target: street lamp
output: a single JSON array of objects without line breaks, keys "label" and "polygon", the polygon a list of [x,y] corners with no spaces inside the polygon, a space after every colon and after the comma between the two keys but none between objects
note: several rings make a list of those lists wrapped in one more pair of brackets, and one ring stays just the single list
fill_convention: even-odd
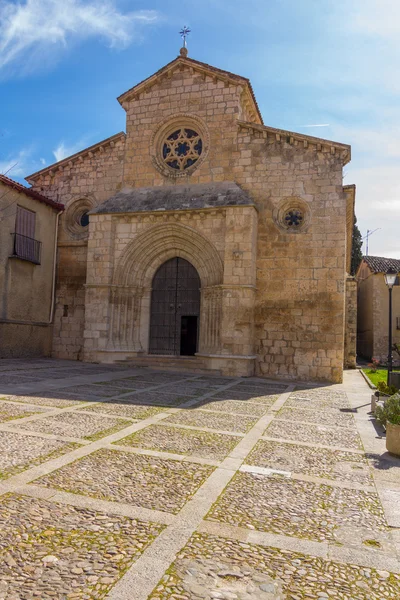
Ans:
[{"label": "street lamp", "polygon": [[392,371],[392,290],[396,280],[398,274],[395,270],[390,268],[385,275],[385,282],[388,287],[389,291],[389,332],[388,355],[388,363],[387,384],[390,385],[390,374]]}]

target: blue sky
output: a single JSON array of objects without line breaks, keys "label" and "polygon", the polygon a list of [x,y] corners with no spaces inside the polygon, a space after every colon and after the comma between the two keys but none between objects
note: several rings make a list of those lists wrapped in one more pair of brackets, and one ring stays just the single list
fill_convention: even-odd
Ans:
[{"label": "blue sky", "polygon": [[190,57],[250,77],[266,124],[352,144],[353,161],[345,168],[344,184],[357,184],[356,212],[361,232],[380,228],[370,239],[369,253],[400,258],[400,140],[400,2],[396,0],[211,0],[179,0],[0,0],[0,171],[20,181],[28,174],[124,129],[124,112],[116,100],[117,96],[177,56],[180,46],[179,29],[185,24],[193,29],[188,41]]}]

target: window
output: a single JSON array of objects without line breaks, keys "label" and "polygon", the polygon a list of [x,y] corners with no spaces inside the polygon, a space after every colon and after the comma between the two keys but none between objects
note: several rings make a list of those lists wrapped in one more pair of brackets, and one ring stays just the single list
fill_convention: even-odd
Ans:
[{"label": "window", "polygon": [[79,222],[82,227],[88,227],[89,223],[89,216],[88,211],[84,211],[86,212],[83,212],[79,219]]},{"label": "window", "polygon": [[400,317],[396,317],[396,329],[399,330],[400,330]]},{"label": "window", "polygon": [[15,229],[15,233],[29,238],[34,239],[35,233],[35,227],[36,213],[30,210],[17,206],[16,224]]},{"label": "window", "polygon": [[198,133],[191,129],[182,127],[176,130],[167,137],[163,144],[162,154],[164,162],[172,169],[183,171],[187,169],[196,163],[202,153],[202,140]]},{"label": "window", "polygon": [[16,221],[15,224],[15,232],[13,235],[13,256],[25,260],[32,262],[36,264],[40,264],[40,259],[41,243],[35,239],[36,213],[17,205]]}]

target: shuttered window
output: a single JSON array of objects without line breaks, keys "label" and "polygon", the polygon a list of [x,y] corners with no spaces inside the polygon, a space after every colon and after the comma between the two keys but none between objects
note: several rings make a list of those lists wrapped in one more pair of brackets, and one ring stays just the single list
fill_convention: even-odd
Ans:
[{"label": "shuttered window", "polygon": [[35,235],[35,227],[36,213],[27,209],[17,206],[16,225],[15,232],[20,235],[33,239],[34,239]]},{"label": "shuttered window", "polygon": [[36,264],[40,264],[40,257],[41,243],[35,239],[35,231],[36,213],[17,205],[17,210],[15,227],[14,242],[13,256],[27,260]]}]

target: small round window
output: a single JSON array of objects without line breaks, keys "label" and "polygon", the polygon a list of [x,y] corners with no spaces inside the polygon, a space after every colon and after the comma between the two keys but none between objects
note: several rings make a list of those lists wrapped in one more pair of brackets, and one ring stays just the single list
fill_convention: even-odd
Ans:
[{"label": "small round window", "polygon": [[87,211],[86,211],[80,216],[79,220],[79,224],[83,227],[88,227],[89,223],[89,215]]},{"label": "small round window", "polygon": [[183,171],[194,165],[201,156],[203,149],[203,143],[201,137],[195,130],[188,128],[181,128],[176,130],[172,133],[164,140],[162,148],[162,157],[165,164],[172,169],[179,171]]},{"label": "small round window", "polygon": [[292,209],[288,211],[287,212],[284,219],[285,225],[289,228],[295,229],[300,227],[302,225],[303,221],[303,215],[301,211],[296,209]]}]

